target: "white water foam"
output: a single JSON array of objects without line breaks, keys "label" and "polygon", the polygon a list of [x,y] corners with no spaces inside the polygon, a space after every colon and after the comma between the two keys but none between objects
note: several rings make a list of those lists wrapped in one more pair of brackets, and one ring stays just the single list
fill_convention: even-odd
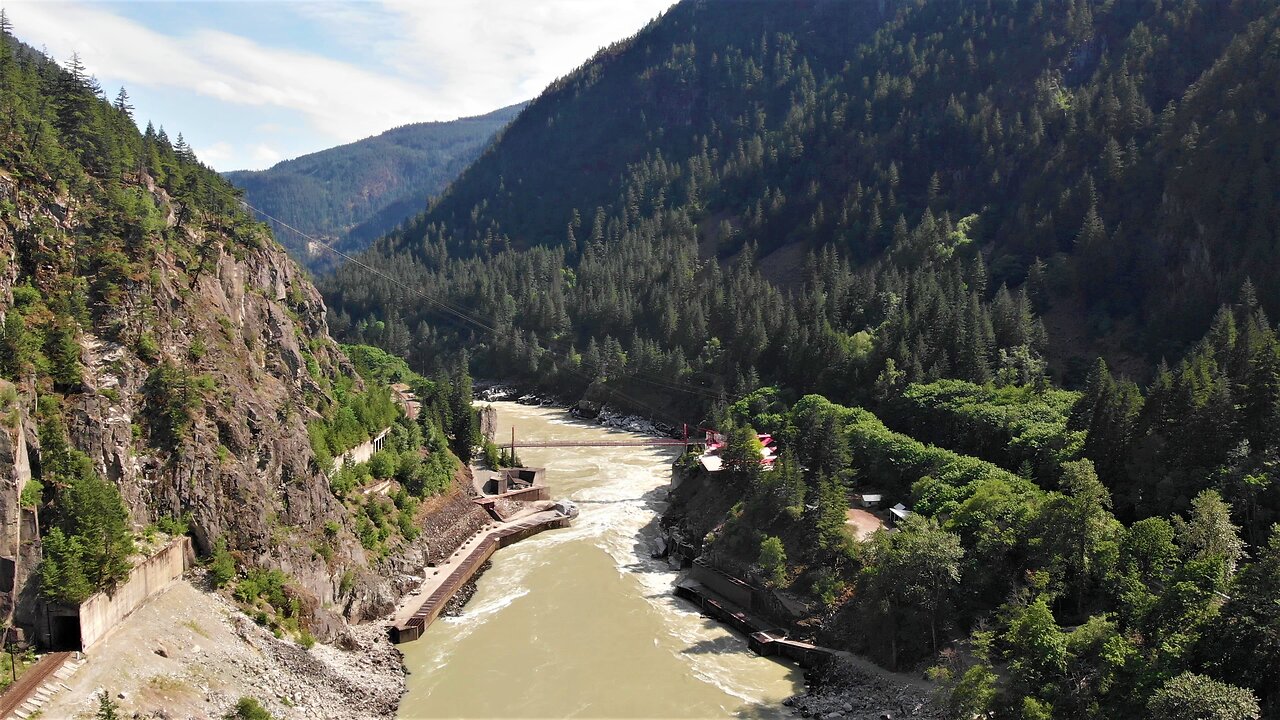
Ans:
[{"label": "white water foam", "polygon": [[[489,588],[503,588],[501,595],[468,607],[460,617],[446,618],[454,630],[456,643],[528,593],[527,581],[533,568],[541,565],[538,558],[546,549],[568,543],[588,543],[608,554],[619,576],[633,578],[637,591],[662,621],[654,631],[653,644],[668,648],[676,661],[687,667],[689,675],[748,705],[758,705],[766,700],[746,669],[763,660],[748,652],[745,642],[728,642],[714,652],[688,651],[698,646],[721,645],[728,630],[707,620],[672,594],[677,574],[665,561],[649,557],[669,479],[669,465],[676,455],[671,449],[619,448],[584,448],[584,452],[558,451],[551,457],[542,449],[529,448],[525,460],[548,466],[548,480],[556,496],[566,496],[578,503],[581,514],[570,528],[542,533],[500,552],[483,581]],[[550,425],[596,430],[615,438],[637,435],[595,427],[559,412],[544,410],[537,412],[537,421]],[[450,648],[441,646],[429,665],[439,667]],[[528,417],[523,408],[513,414]],[[505,406],[499,406],[499,413],[509,412]],[[556,437],[554,430],[543,436]]]}]

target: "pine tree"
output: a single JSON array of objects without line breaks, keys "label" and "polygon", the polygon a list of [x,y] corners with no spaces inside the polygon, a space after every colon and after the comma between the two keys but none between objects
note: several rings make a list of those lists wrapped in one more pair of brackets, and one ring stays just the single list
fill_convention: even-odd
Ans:
[{"label": "pine tree", "polygon": [[29,371],[30,365],[29,337],[23,315],[15,308],[11,308],[4,314],[3,333],[0,337],[0,374],[11,380],[19,380]]},{"label": "pine tree", "polygon": [[1228,576],[1234,573],[1241,559],[1245,557],[1244,544],[1239,535],[1240,528],[1231,523],[1231,508],[1216,490],[1204,490],[1192,500],[1190,518],[1184,522],[1179,518],[1176,526],[1179,536],[1179,545],[1190,559],[1217,558],[1221,560]]},{"label": "pine tree", "polygon": [[174,152],[181,161],[186,162],[191,162],[194,158],[194,154],[192,150],[185,140],[182,133],[180,131],[173,146]]},{"label": "pine tree", "polygon": [[106,690],[101,690],[99,696],[99,700],[98,709],[93,720],[118,720],[119,716],[119,709],[117,705]]},{"label": "pine tree", "polygon": [[1025,286],[1026,292],[1032,303],[1035,310],[1042,313],[1049,308],[1049,294],[1045,264],[1038,256],[1029,268]]},{"label": "pine tree", "polygon": [[1213,621],[1213,629],[1202,636],[1201,656],[1209,658],[1209,666],[1218,676],[1230,678],[1256,690],[1269,708],[1280,702],[1280,678],[1274,670],[1280,662],[1280,604],[1275,601],[1280,595],[1280,524],[1273,527],[1269,540],[1258,549],[1255,561],[1241,570],[1230,592],[1232,597]]},{"label": "pine tree", "polygon": [[70,388],[78,387],[82,381],[81,348],[77,339],[77,329],[75,323],[69,319],[63,318],[55,322],[46,333],[45,342],[45,353],[51,363],[51,375],[55,383],[63,387]]},{"label": "pine tree", "polygon": [[131,120],[133,120],[133,112],[134,108],[130,103],[130,99],[126,89],[122,86],[119,91],[115,100],[114,105],[115,109],[127,116]]}]

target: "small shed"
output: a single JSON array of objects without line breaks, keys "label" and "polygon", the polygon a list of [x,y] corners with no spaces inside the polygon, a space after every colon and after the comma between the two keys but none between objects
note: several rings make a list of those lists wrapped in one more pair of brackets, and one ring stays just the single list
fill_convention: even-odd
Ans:
[{"label": "small shed", "polygon": [[891,522],[896,526],[896,525],[912,515],[912,512],[901,503],[899,503],[889,509]]}]

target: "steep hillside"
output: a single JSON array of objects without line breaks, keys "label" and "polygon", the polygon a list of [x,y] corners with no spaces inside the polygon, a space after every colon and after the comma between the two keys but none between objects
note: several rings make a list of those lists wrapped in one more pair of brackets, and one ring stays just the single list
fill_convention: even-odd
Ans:
[{"label": "steep hillside", "polygon": [[[331,241],[344,250],[354,252],[364,249],[370,242],[421,211],[429,199],[441,193],[454,178],[478,156],[491,139],[523,109],[523,102],[484,115],[443,122],[416,123],[399,127],[369,138],[279,163],[266,170],[223,173],[230,182],[245,191],[246,200],[263,211],[308,234]],[[308,241],[283,228],[274,228],[278,239],[294,258],[315,271],[333,266],[332,254],[307,247]]]},{"label": "steep hillside", "polygon": [[[0,397],[6,423],[0,438],[0,552],[15,583],[0,597],[6,620],[30,629],[43,602],[75,603],[120,581],[129,570],[136,542],[157,532],[191,532],[201,553],[213,555],[216,584],[235,583],[237,599],[289,633],[311,628],[327,638],[340,628],[339,614],[358,620],[388,610],[404,580],[395,568],[422,566],[426,544],[470,529],[474,507],[454,491],[455,458],[444,445],[446,427],[464,453],[472,444],[469,388],[456,396],[447,383],[419,379],[376,350],[355,367],[327,332],[324,302],[301,270],[271,238],[269,229],[240,210],[237,191],[161,130],[137,131],[124,93],[113,106],[101,99],[92,80],[74,61],[67,70],[0,35],[0,271]],[[348,467],[330,479],[334,457],[388,426],[392,429],[377,463]],[[387,385],[395,380],[411,383],[424,404],[420,418],[408,418]],[[354,486],[384,478],[393,481],[393,496],[362,498]]]},{"label": "steep hillside", "polygon": [[[755,585],[748,607],[802,638],[871,655],[891,668],[925,669],[943,683],[950,716],[970,718],[1277,718],[1280,561],[1280,343],[1272,319],[1280,308],[1275,161],[1280,7],[1262,1],[818,2],[770,3],[689,0],[546,91],[425,215],[389,236],[364,257],[382,276],[349,266],[324,281],[336,334],[403,351],[424,368],[461,348],[480,371],[679,420],[701,418],[726,434],[716,474],[688,453],[667,525],[703,562]],[[758,430],[770,433],[781,453],[763,473]],[[854,540],[873,510],[896,530]]]},{"label": "steep hillside", "polygon": [[[1078,385],[1098,353],[1145,379],[1161,357],[1177,358],[1205,331],[1214,312],[1252,275],[1264,308],[1280,310],[1271,249],[1278,231],[1274,206],[1274,46],[1277,12],[1272,3],[1244,0],[1197,3],[996,2],[983,5],[886,1],[881,3],[683,2],[636,36],[607,50],[540,96],[422,217],[380,243],[372,257],[400,280],[471,307],[503,333],[466,337],[498,346],[487,372],[538,364],[549,349],[559,372],[593,341],[637,353],[635,341],[653,342],[675,376],[720,376],[726,388],[754,374],[829,393],[843,390],[820,371],[830,367],[868,387],[892,361],[911,380],[984,375],[967,353],[980,355],[993,372],[1023,344],[1058,377]],[[409,330],[457,335],[455,323],[350,272],[327,285],[340,332],[410,351]],[[997,301],[1002,285],[1024,290],[1057,338],[964,340],[965,326],[986,326],[981,312],[966,310],[972,290],[979,306]],[[697,363],[713,338],[733,361]],[[571,268],[513,279],[507,267]],[[751,279],[755,274],[796,296],[787,303]],[[731,273],[723,267],[739,257],[749,264]],[[450,345],[443,341],[421,351],[422,358]]]}]

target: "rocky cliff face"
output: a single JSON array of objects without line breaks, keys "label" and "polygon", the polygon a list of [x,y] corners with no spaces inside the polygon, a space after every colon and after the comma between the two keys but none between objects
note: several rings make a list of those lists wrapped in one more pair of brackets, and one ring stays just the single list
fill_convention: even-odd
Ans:
[{"label": "rocky cliff face", "polygon": [[[326,475],[314,463],[306,425],[328,401],[329,380],[356,373],[327,332],[322,297],[260,225],[221,228],[211,221],[198,222],[143,174],[125,186],[152,206],[161,223],[143,253],[152,255],[149,272],[117,280],[113,300],[86,308],[76,334],[82,366],[80,383],[56,386],[36,373],[0,390],[7,401],[4,432],[0,432],[0,556],[18,568],[16,575],[0,567],[0,615],[13,608],[14,591],[32,568],[22,566],[23,549],[37,539],[25,533],[18,497],[40,455],[31,419],[38,396],[58,394],[70,443],[88,454],[100,474],[118,486],[138,527],[162,518],[189,515],[198,547],[204,553],[221,537],[245,564],[280,568],[311,596],[322,634],[340,609],[360,618],[387,604],[394,591],[370,569],[364,550],[352,534],[353,518],[330,491]],[[70,284],[101,282],[103,271],[76,266],[79,247],[96,242],[103,231],[96,215],[92,187],[81,195],[0,172],[0,318],[14,307],[16,288],[54,298]],[[161,432],[172,424],[174,411],[184,415],[181,433]],[[173,371],[162,389],[156,375],[162,367]],[[326,560],[315,548],[323,541],[333,551]],[[65,259],[70,249],[70,269],[46,258]]]},{"label": "rocky cliff face", "polygon": [[23,508],[19,499],[32,477],[28,448],[38,448],[38,442],[30,419],[14,385],[6,381],[0,381],[0,617],[11,627],[15,622],[29,624],[32,619],[28,611],[38,591],[32,572],[39,559],[38,520],[33,508]]}]

